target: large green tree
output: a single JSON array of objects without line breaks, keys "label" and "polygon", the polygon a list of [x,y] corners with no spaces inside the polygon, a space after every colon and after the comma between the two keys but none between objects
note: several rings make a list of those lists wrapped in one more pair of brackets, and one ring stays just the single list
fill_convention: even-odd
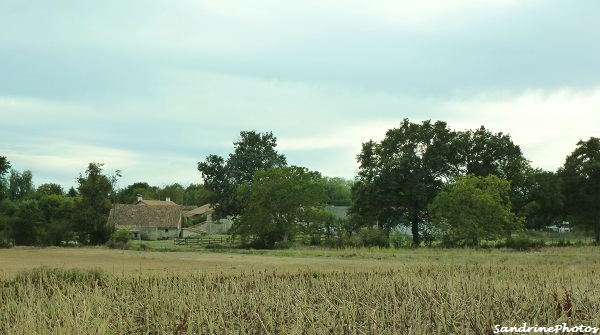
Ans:
[{"label": "large green tree", "polygon": [[185,194],[184,205],[190,205],[201,206],[209,203],[210,199],[210,193],[203,184],[190,184],[185,190]]},{"label": "large green tree", "polygon": [[72,241],[74,238],[75,227],[74,223],[75,207],[75,198],[62,195],[52,194],[41,196],[37,201],[38,207],[43,214],[44,224],[42,227],[42,235],[40,239],[40,243],[46,245],[53,245],[57,246],[61,245],[65,242]]},{"label": "large green tree", "polygon": [[527,220],[526,227],[530,229],[540,229],[557,223],[563,215],[563,211],[565,198],[561,191],[560,180],[557,174],[558,173],[537,169],[531,171],[527,176],[526,181],[526,185],[522,190],[523,198],[525,202],[518,214],[525,216]]},{"label": "large green tree", "polygon": [[287,165],[285,156],[276,151],[276,138],[271,132],[265,133],[259,133],[255,131],[241,131],[240,139],[234,142],[234,152],[230,154],[227,160],[217,155],[211,154],[203,161],[198,163],[198,169],[201,173],[204,181],[204,185],[209,192],[209,201],[215,209],[214,217],[219,218],[239,215],[243,208],[236,194],[238,186],[244,183],[252,183],[254,174],[260,170],[282,167]]},{"label": "large green tree", "polygon": [[444,187],[438,194],[430,205],[429,209],[434,227],[444,236],[445,241],[454,243],[474,246],[478,245],[482,239],[490,239],[494,240],[504,237],[509,237],[512,232],[521,228],[522,219],[517,217],[512,211],[509,195],[510,183],[492,174],[488,174],[485,178],[472,175],[458,178]]},{"label": "large green tree", "polygon": [[586,141],[580,140],[577,144],[577,148],[567,157],[563,166],[559,169],[558,174],[561,179],[562,189],[565,199],[565,211],[571,218],[572,223],[594,231],[596,243],[600,243],[600,138],[592,137]]},{"label": "large green tree", "polygon": [[159,189],[159,193],[160,199],[158,200],[164,200],[168,197],[172,201],[178,204],[184,205],[185,188],[181,184],[177,183],[172,183],[174,184],[164,186],[163,188]]},{"label": "large green tree", "polygon": [[527,177],[532,171],[528,161],[524,158],[521,148],[513,142],[509,134],[505,134],[501,132],[494,133],[482,126],[477,129],[458,132],[453,144],[453,149],[457,155],[453,173],[460,176],[465,176],[471,174],[484,177],[491,174],[507,180],[511,183],[510,195],[515,211],[518,211],[529,202],[527,198]]},{"label": "large green tree", "polygon": [[411,227],[413,239],[413,245],[418,246],[420,242],[420,227],[428,220],[427,207],[452,172],[452,167],[457,165],[455,153],[452,147],[456,134],[448,128],[445,122],[439,121],[435,122],[425,121],[420,124],[410,122],[407,118],[396,128],[388,130],[382,142],[369,141],[363,144],[361,153],[357,157],[359,164],[359,170],[353,190],[353,205],[350,210],[361,225],[377,224],[388,231],[400,224],[405,224]]},{"label": "large green tree", "polygon": [[134,204],[137,200],[138,196],[142,196],[143,199],[152,200],[158,200],[159,195],[159,188],[155,186],[151,186],[145,182],[137,182],[119,190],[116,195],[116,202],[124,204]]},{"label": "large green tree", "polygon": [[43,213],[39,208],[36,201],[27,199],[17,203],[17,211],[8,220],[8,236],[13,239],[16,245],[25,245],[29,246],[34,245],[39,245],[43,237],[43,225],[44,227]]},{"label": "large green tree", "polygon": [[62,196],[65,195],[64,189],[63,189],[61,185],[54,183],[46,183],[37,187],[36,192],[36,198],[39,198],[50,195],[58,195]]},{"label": "large green tree", "polygon": [[10,200],[19,201],[29,197],[33,197],[35,189],[33,185],[33,176],[32,172],[28,170],[21,172],[12,169],[9,177],[8,196]]},{"label": "large green tree", "polygon": [[108,226],[108,218],[111,207],[111,203],[110,196],[113,191],[113,187],[114,183],[109,176],[102,174],[102,163],[90,163],[84,175],[81,175],[77,178],[79,198],[76,206],[76,220],[80,243],[95,245],[102,244],[108,241],[115,227]]},{"label": "large green tree", "polygon": [[241,215],[234,222],[232,231],[244,237],[256,237],[255,246],[272,249],[276,243],[293,239],[297,232],[305,228],[312,221],[323,216],[324,206],[328,199],[327,192],[322,183],[320,174],[301,167],[292,166],[264,170],[260,169],[254,175],[252,182],[245,182],[237,190],[238,197],[243,203]]}]

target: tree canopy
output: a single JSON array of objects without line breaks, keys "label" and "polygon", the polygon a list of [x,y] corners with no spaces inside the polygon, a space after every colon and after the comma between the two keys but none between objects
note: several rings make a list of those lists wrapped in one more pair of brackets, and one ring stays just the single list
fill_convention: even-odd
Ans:
[{"label": "tree canopy", "polygon": [[586,141],[580,140],[577,144],[576,149],[567,157],[563,167],[559,169],[558,173],[561,179],[562,185],[562,191],[565,196],[565,209],[567,214],[571,217],[574,224],[594,231],[596,243],[600,243],[600,138],[592,137]]},{"label": "tree canopy", "polygon": [[8,159],[4,156],[0,156],[0,200],[1,200],[6,197],[6,195],[7,183],[5,178],[6,174],[10,171],[11,167],[11,165]]},{"label": "tree canopy", "polygon": [[447,243],[476,246],[483,239],[495,240],[502,237],[510,237],[511,232],[521,228],[522,218],[517,218],[511,209],[511,202],[509,197],[510,183],[492,174],[489,174],[485,177],[471,175],[456,178],[453,182],[447,184],[438,194],[430,205],[429,210],[432,216],[432,222],[437,231],[441,233]]},{"label": "tree canopy", "polygon": [[380,143],[369,141],[363,144],[362,151],[357,157],[359,168],[357,179],[353,189],[353,204],[351,210],[362,226],[376,223],[382,228],[388,230],[400,224],[410,225],[415,246],[420,244],[420,231],[426,234],[429,215],[427,208],[445,183],[455,176],[465,176],[471,174],[478,176],[496,175],[511,182],[510,196],[512,201],[521,207],[526,202],[523,193],[529,162],[523,157],[520,147],[514,144],[509,136],[502,133],[493,133],[483,127],[473,131],[469,130],[460,132],[449,130],[445,122],[439,121],[434,123],[427,121],[417,124],[405,119],[398,128],[388,130],[385,137]]},{"label": "tree canopy", "polygon": [[398,128],[388,130],[383,140],[379,143],[372,141],[364,143],[361,152],[357,157],[359,164],[359,171],[353,190],[354,202],[351,212],[361,217],[365,223],[376,223],[383,229],[389,230],[402,223],[410,225],[413,237],[413,245],[420,245],[419,227],[427,217],[427,207],[442,186],[444,181],[449,178],[454,157],[450,146],[455,135],[447,126],[445,122],[439,121],[435,122],[425,121],[420,124],[412,123],[406,118]]},{"label": "tree canopy", "polygon": [[87,244],[96,245],[106,243],[114,229],[108,225],[108,218],[111,207],[110,195],[113,191],[113,187],[114,183],[109,176],[102,174],[102,163],[90,163],[85,173],[85,176],[81,175],[77,178],[79,197],[76,205],[77,211],[77,223],[80,242]]},{"label": "tree canopy", "polygon": [[537,169],[531,170],[526,178],[525,185],[522,192],[523,196],[524,204],[519,212],[519,215],[524,215],[527,219],[526,227],[530,229],[541,229],[556,224],[563,216],[565,197],[561,190],[560,178],[557,173]]},{"label": "tree canopy", "polygon": [[21,172],[12,169],[9,178],[8,195],[9,199],[14,200],[21,200],[33,196],[34,191],[33,180],[33,176],[32,172],[28,170]]},{"label": "tree canopy", "polygon": [[238,198],[243,204],[241,215],[234,223],[232,230],[243,237],[252,236],[256,237],[255,243],[257,247],[273,248],[276,243],[290,240],[303,228],[302,223],[309,223],[318,217],[328,199],[327,192],[322,183],[320,174],[301,167],[292,166],[256,171],[251,183],[247,181],[239,187],[237,191]]},{"label": "tree canopy", "polygon": [[203,161],[198,163],[198,169],[202,174],[204,185],[209,192],[209,201],[215,209],[215,217],[220,218],[240,215],[242,208],[236,194],[237,187],[245,183],[252,183],[254,174],[258,171],[273,168],[283,167],[287,165],[286,157],[276,151],[276,138],[271,132],[265,133],[259,133],[255,131],[241,131],[240,139],[234,142],[234,151],[226,160],[217,155],[211,154]]}]

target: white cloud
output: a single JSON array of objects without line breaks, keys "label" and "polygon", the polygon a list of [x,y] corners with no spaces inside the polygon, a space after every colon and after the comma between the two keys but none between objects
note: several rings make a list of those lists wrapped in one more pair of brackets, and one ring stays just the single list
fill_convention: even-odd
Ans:
[{"label": "white cloud", "polygon": [[278,138],[280,152],[290,157],[290,163],[345,177],[353,174],[362,142],[379,140],[405,117],[416,123],[426,119],[446,121],[454,129],[474,128],[483,125],[492,130],[510,133],[534,165],[554,170],[580,139],[594,135],[598,123],[598,89],[583,91],[585,87],[599,87],[593,70],[599,43],[589,33],[597,24],[592,4],[511,0],[407,1],[256,1],[245,4],[233,1],[205,2],[181,0],[114,1],[37,4],[16,2],[4,5],[0,15],[0,74],[0,152],[15,164],[39,174],[70,169],[65,174],[70,181],[92,161],[106,162],[108,169],[123,169],[125,179],[162,183],[198,181],[196,162],[211,154],[228,155],[240,130],[272,131]]},{"label": "white cloud", "polygon": [[449,125],[454,128],[472,129],[482,125],[494,132],[500,132],[509,133],[516,144],[520,145],[526,157],[531,160],[534,167],[540,167],[547,170],[554,170],[563,164],[565,157],[571,153],[580,139],[586,140],[593,136],[597,137],[600,123],[600,89],[582,91],[574,89],[563,89],[556,91],[531,90],[519,93],[500,92],[483,94],[470,99],[450,101],[443,104],[441,108],[449,113],[455,121]]},{"label": "white cloud", "polygon": [[65,188],[72,186],[76,177],[84,173],[89,163],[95,162],[104,164],[105,172],[126,169],[136,165],[139,160],[139,155],[129,151],[113,148],[79,143],[69,142],[62,139],[44,138],[21,138],[10,146],[2,149],[2,155],[8,158],[13,168],[17,170],[31,170],[34,174],[34,181],[36,185],[53,182],[62,184]]}]

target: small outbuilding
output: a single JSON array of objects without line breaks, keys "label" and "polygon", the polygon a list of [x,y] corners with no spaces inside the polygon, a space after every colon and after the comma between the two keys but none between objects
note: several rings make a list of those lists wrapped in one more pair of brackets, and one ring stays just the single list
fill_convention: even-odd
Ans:
[{"label": "small outbuilding", "polygon": [[209,203],[191,210],[183,213],[184,218],[188,224],[183,226],[193,225],[182,230],[183,237],[194,236],[206,234],[226,234],[233,222],[230,218],[225,218],[217,220],[213,220],[214,209]]}]

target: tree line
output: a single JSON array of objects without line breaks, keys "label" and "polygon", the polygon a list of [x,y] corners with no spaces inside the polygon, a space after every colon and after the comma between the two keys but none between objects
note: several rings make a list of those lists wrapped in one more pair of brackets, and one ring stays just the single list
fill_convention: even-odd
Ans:
[{"label": "tree line", "polygon": [[[203,183],[191,184],[185,187],[178,183],[167,185],[162,187],[152,186],[146,182],[137,182],[122,188],[117,186],[122,171],[103,171],[103,163],[89,163],[86,171],[76,178],[77,186],[65,191],[62,186],[56,183],[46,183],[35,187],[33,183],[33,173],[28,170],[22,172],[13,169],[7,157],[0,156],[0,247],[15,245],[57,246],[74,244],[83,245],[93,245],[106,244],[116,230],[107,225],[109,213],[113,204],[134,204],[140,195],[147,200],[164,200],[168,197],[177,204],[192,207],[204,205],[210,202],[212,198],[211,193]],[[323,178],[322,180],[327,190],[328,202],[333,205],[351,205],[350,181],[340,178]]]},{"label": "tree line", "polygon": [[121,176],[121,171],[105,172],[102,163],[89,163],[85,172],[76,178],[77,186],[65,191],[62,186],[56,183],[46,183],[35,187],[33,183],[33,173],[28,170],[21,172],[13,169],[7,157],[0,156],[0,246],[7,246],[13,243],[20,245],[52,245],[57,246],[69,244],[97,245],[106,243],[115,229],[107,225],[108,216],[112,205],[118,203],[133,204],[139,195],[148,200],[163,200],[168,197],[179,204],[202,205],[208,201],[206,188],[200,184],[191,184],[186,187],[176,183],[162,187],[152,186],[145,182],[138,182],[119,189],[116,184]]},{"label": "tree line", "polygon": [[[72,241],[92,245],[106,243],[115,229],[106,224],[111,204],[135,202],[139,193],[146,199],[163,199],[167,197],[182,205],[212,204],[215,210],[214,217],[233,219],[231,233],[247,245],[259,248],[287,247],[299,235],[311,238],[317,244],[324,237],[332,245],[359,234],[363,240],[386,240],[401,228],[409,230],[413,246],[432,243],[435,239],[448,246],[477,245],[484,240],[503,240],[527,229],[539,229],[568,220],[573,228],[592,233],[600,244],[600,139],[594,137],[577,143],[575,149],[556,172],[534,168],[508,134],[492,132],[483,126],[474,130],[454,131],[444,121],[415,123],[405,118],[398,126],[387,131],[382,141],[366,141],[357,155],[358,171],[354,180],[324,176],[305,167],[287,165],[287,157],[277,151],[277,138],[270,132],[242,131],[231,152],[226,158],[211,154],[197,164],[203,182],[184,187],[177,183],[160,188],[141,181],[120,189],[116,187],[121,171],[105,173],[101,163],[90,163],[86,171],[77,178],[77,187],[65,192],[60,185],[50,183],[34,188],[32,172],[12,170],[7,157],[0,157],[0,243],[11,240],[20,245],[60,245]],[[326,205],[349,206],[348,217],[340,218],[325,209]]]},{"label": "tree line", "polygon": [[296,234],[339,239],[361,232],[364,238],[386,239],[401,226],[410,229],[413,247],[437,240],[448,246],[479,245],[482,240],[507,240],[526,229],[539,229],[567,221],[575,228],[593,233],[596,241],[600,244],[600,140],[594,137],[577,143],[577,147],[556,172],[534,168],[508,134],[492,132],[483,126],[473,130],[454,131],[444,121],[414,123],[405,118],[398,127],[388,130],[382,142],[366,141],[357,157],[359,168],[355,180],[350,183],[352,198],[348,218],[337,219],[323,209],[329,198],[318,172],[301,167],[287,166],[285,156],[276,152],[276,139],[272,133],[241,132],[239,141],[234,142],[234,151],[226,158],[211,154],[197,164],[218,216],[234,218],[232,233],[252,241],[250,245],[269,248],[287,244]]}]

